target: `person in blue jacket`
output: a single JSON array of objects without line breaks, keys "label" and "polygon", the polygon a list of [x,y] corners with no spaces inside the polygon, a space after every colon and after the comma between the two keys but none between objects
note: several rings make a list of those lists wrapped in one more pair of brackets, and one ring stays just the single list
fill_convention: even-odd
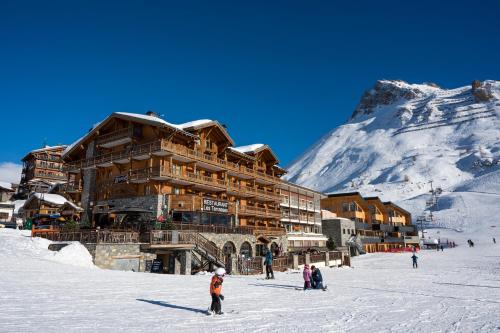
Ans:
[{"label": "person in blue jacket", "polygon": [[413,263],[413,268],[418,268],[417,258],[418,260],[418,258],[414,253],[411,258]]},{"label": "person in blue jacket", "polygon": [[274,274],[272,266],[273,262],[273,256],[271,251],[269,250],[268,249],[265,255],[265,259],[264,263],[266,267],[266,279],[274,279]]},{"label": "person in blue jacket", "polygon": [[311,266],[312,275],[312,279],[311,284],[313,289],[321,289],[325,290],[327,286],[323,286],[323,282],[322,275],[319,269],[313,265],[314,266]]}]

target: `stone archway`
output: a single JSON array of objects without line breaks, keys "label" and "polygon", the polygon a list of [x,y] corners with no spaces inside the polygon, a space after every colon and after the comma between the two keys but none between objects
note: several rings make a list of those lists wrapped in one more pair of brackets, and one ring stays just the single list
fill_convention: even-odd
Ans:
[{"label": "stone archway", "polygon": [[252,257],[253,253],[251,244],[248,242],[246,241],[242,243],[240,247],[240,255],[245,257],[247,258]]},{"label": "stone archway", "polygon": [[227,257],[227,255],[231,255],[236,253],[236,248],[235,244],[231,241],[227,241],[224,245],[223,248],[223,252]]},{"label": "stone archway", "polygon": [[273,256],[277,256],[278,255],[280,251],[279,246],[276,242],[273,241],[270,246],[270,249],[273,255]]}]

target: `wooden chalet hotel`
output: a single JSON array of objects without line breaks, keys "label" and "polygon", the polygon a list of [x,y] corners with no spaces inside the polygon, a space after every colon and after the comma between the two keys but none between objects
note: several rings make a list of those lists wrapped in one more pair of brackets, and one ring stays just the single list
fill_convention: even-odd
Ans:
[{"label": "wooden chalet hotel", "polygon": [[[177,125],[168,123],[152,112],[137,114],[116,112],[107,117],[81,138],[64,150],[63,157],[68,177],[68,187],[81,190],[82,222],[101,228],[126,228],[140,220],[139,216],[150,211],[159,221],[171,217],[178,228],[218,226],[227,228],[226,241],[211,239],[212,243],[226,252],[252,256],[261,255],[264,247],[270,245],[286,251],[286,231],[280,224],[280,196],[279,191],[280,177],[286,172],[277,165],[279,161],[269,146],[260,143],[236,148],[224,125],[212,120],[200,120]],[[245,236],[237,235],[235,227]]]}]

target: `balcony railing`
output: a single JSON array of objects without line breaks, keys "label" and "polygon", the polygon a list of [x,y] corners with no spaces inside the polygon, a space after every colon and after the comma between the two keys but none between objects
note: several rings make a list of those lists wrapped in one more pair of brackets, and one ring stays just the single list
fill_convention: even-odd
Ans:
[{"label": "balcony railing", "polygon": [[[157,154],[164,152],[177,155],[195,161],[206,163],[223,170],[228,170],[254,178],[264,179],[273,183],[279,182],[279,178],[268,174],[264,172],[251,169],[226,160],[221,159],[214,155],[206,154],[166,140],[160,140],[138,145],[126,150],[100,155],[87,159],[76,161],[65,166],[65,170],[74,172],[82,168],[96,167],[107,163],[111,163],[130,158],[136,158],[148,154]],[[102,136],[99,140],[111,141],[126,137],[131,134],[125,129]]]},{"label": "balcony railing", "polygon": [[42,172],[36,171],[34,173],[35,178],[36,177],[49,178],[54,179],[58,179],[63,180],[67,179],[67,176],[65,175],[50,174]]},{"label": "balcony railing", "polygon": [[81,192],[82,190],[82,182],[76,181],[78,182],[71,182],[63,184],[62,183],[62,188],[63,192]]},{"label": "balcony railing", "polygon": [[[133,170],[122,176],[130,182],[146,182],[151,179],[162,180],[180,180],[192,183],[208,186],[221,191],[235,192],[243,196],[245,195],[249,195],[274,201],[278,198],[277,194],[273,192],[244,186],[240,186],[225,180],[206,176],[188,172],[185,174],[173,170],[167,167],[154,167],[149,168]],[[112,181],[108,181],[108,185],[112,185]]]},{"label": "balcony railing", "polygon": [[112,142],[118,140],[124,139],[130,137],[131,139],[132,135],[132,128],[122,128],[124,129],[117,130],[110,133],[101,135],[96,138],[96,143],[97,145],[101,145]]},{"label": "balcony railing", "polygon": [[52,165],[45,163],[37,163],[36,166],[38,168],[48,169],[62,171],[63,169],[63,167],[59,165],[55,166],[56,165]]},{"label": "balcony railing", "polygon": [[280,210],[259,207],[249,206],[247,206],[243,205],[239,207],[239,213],[242,215],[249,215],[262,216],[267,217],[280,218],[281,216]]}]

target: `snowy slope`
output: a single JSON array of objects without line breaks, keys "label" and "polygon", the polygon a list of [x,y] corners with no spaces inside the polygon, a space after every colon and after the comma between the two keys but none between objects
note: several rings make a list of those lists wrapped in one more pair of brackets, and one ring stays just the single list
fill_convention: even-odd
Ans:
[{"label": "snowy slope", "polygon": [[[479,192],[499,193],[500,145],[500,81],[474,82],[474,85],[453,89],[443,89],[431,84],[411,84],[401,81],[379,81],[372,90],[365,92],[351,119],[345,124],[331,131],[321,139],[288,167],[287,180],[325,192],[358,191],[365,195],[379,195],[382,199],[399,202],[423,195],[430,190],[429,181],[449,192],[454,191],[456,186],[462,183],[466,186],[455,190],[467,192],[477,187]],[[412,210],[412,205],[407,206],[415,215],[424,209],[425,203]],[[481,182],[479,177],[491,177],[489,182]]]},{"label": "snowy slope", "polygon": [[112,271],[72,266],[44,259],[47,251],[42,247],[44,240],[32,240],[13,230],[0,230],[0,307],[1,313],[0,332],[219,332],[473,332],[493,332],[499,327],[500,291],[498,256],[498,244],[474,239],[476,246],[472,249],[467,248],[461,234],[443,235],[456,241],[459,247],[442,252],[423,251],[418,254],[420,269],[411,269],[410,254],[371,254],[353,258],[353,268],[322,268],[322,274],[329,291],[302,291],[303,280],[300,272],[276,273],[276,280],[264,280],[263,276],[226,276],[221,290],[225,296],[223,306],[224,316],[206,316],[204,312],[210,304],[209,287],[211,275],[186,276]]}]

